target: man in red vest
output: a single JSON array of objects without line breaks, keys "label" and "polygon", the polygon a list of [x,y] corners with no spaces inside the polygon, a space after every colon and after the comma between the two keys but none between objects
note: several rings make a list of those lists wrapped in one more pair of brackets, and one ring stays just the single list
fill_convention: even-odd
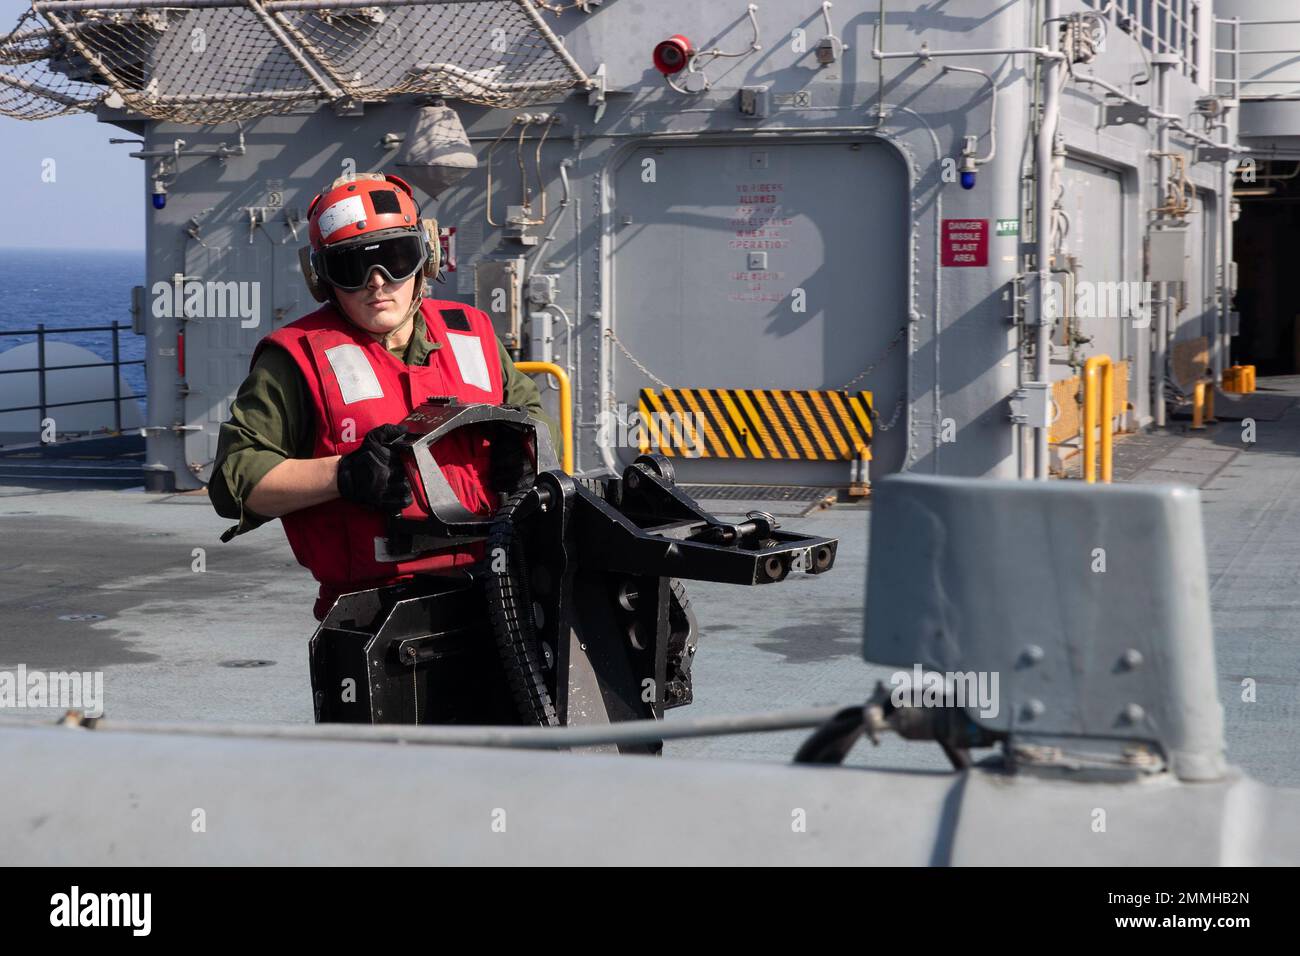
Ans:
[{"label": "man in red vest", "polygon": [[[485,313],[457,302],[422,298],[424,281],[437,273],[436,241],[420,217],[410,186],[396,177],[376,174],[342,178],[314,199],[308,210],[311,253],[304,261],[305,279],[322,308],[263,337],[253,353],[250,373],[232,403],[230,420],[223,424],[208,490],[217,513],[240,521],[221,536],[224,541],[279,516],[296,558],[321,582],[313,614],[321,620],[340,594],[386,585],[419,573],[474,563],[482,546],[402,561],[389,561],[385,543],[386,516],[411,504],[412,494],[391,442],[403,432],[396,424],[431,395],[452,396],[463,402],[521,405],[548,424],[535,383],[516,371]],[[495,506],[489,490],[490,450],[485,441],[457,431],[438,443],[435,454],[453,492],[469,510],[485,515]]]}]

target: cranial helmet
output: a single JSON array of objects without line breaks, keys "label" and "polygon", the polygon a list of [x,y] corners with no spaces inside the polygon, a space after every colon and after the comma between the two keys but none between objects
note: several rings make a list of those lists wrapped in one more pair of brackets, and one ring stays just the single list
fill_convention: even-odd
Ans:
[{"label": "cranial helmet", "polygon": [[310,246],[300,248],[300,263],[310,293],[319,303],[329,300],[333,288],[352,292],[365,286],[373,269],[379,269],[390,281],[402,281],[416,275],[422,277],[414,298],[418,301],[424,278],[436,278],[441,263],[436,220],[422,219],[410,185],[398,177],[384,174],[358,174],[340,177],[313,199],[308,209]]}]

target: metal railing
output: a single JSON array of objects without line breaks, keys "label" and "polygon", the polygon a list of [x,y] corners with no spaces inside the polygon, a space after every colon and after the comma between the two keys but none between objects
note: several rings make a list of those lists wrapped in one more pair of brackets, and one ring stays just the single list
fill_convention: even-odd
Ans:
[{"label": "metal railing", "polygon": [[1201,82],[1202,76],[1201,50],[1208,44],[1213,47],[1213,38],[1202,36],[1208,9],[1204,0],[1084,0],[1114,26],[1136,39],[1141,46],[1153,53],[1167,53],[1180,57],[1182,64],[1181,72],[1195,82]]},{"label": "metal railing", "polygon": [[514,363],[517,370],[526,374],[546,373],[552,376],[558,381],[560,389],[560,420],[562,440],[562,469],[569,474],[573,474],[574,468],[572,389],[569,376],[561,366],[553,363],[537,361],[522,361]]},{"label": "metal railing", "polygon": [[[1264,91],[1245,95],[1263,98],[1296,98],[1300,93],[1300,76],[1288,79],[1265,78],[1243,79],[1241,75],[1241,56],[1271,55],[1276,56],[1300,56],[1300,47],[1278,48],[1241,49],[1241,27],[1258,27],[1291,26],[1300,24],[1300,18],[1262,19],[1222,18],[1215,17],[1215,44],[1212,50],[1215,72],[1211,88],[1216,94],[1220,93],[1220,84],[1228,84],[1232,99],[1241,100],[1243,86],[1291,86],[1292,90],[1285,93],[1271,93]],[[1220,56],[1230,57],[1232,67],[1232,77],[1218,76],[1218,60]],[[1219,27],[1228,27],[1229,46],[1218,47],[1218,31]]]},{"label": "metal railing", "polygon": [[[36,336],[37,348],[37,365],[33,367],[6,369],[0,369],[0,375],[37,372],[38,382],[38,404],[0,408],[0,414],[12,412],[38,410],[41,423],[45,420],[49,409],[70,406],[78,406],[112,402],[114,406],[114,430],[120,433],[122,429],[122,403],[145,397],[146,393],[123,396],[121,392],[121,370],[123,366],[145,364],[145,358],[122,360],[120,349],[120,331],[133,328],[130,324],[114,322],[110,325],[48,328],[42,322],[33,329],[0,331],[0,336]],[[47,372],[58,370],[113,367],[113,397],[50,403],[47,399]],[[46,364],[46,339],[48,335],[111,331],[113,358],[109,361],[50,366]]]}]

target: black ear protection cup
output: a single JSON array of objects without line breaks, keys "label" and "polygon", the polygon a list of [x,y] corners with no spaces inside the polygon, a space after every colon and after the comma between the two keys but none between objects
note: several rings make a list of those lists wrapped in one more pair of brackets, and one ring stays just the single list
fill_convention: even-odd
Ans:
[{"label": "black ear protection cup", "polygon": [[428,218],[422,218],[420,222],[423,230],[428,252],[422,273],[426,279],[436,279],[441,268],[441,246],[439,238],[439,229],[436,219]]}]

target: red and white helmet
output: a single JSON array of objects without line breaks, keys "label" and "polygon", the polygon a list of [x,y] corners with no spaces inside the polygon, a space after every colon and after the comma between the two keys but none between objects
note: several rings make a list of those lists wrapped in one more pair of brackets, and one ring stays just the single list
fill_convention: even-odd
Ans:
[{"label": "red and white helmet", "polygon": [[303,249],[303,272],[313,296],[320,302],[329,297],[328,285],[348,291],[363,288],[373,270],[378,269],[392,281],[402,281],[418,274],[432,279],[438,272],[439,247],[430,235],[428,223],[422,220],[411,187],[399,177],[382,174],[361,174],[336,180],[331,187],[316,196],[308,208],[310,249]]}]

